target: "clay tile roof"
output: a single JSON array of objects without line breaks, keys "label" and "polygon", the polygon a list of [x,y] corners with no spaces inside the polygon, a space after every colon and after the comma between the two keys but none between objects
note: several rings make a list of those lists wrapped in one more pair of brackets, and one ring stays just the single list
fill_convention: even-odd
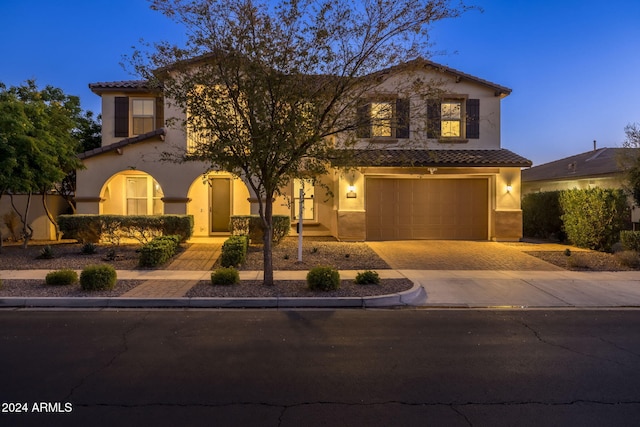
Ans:
[{"label": "clay tile roof", "polygon": [[110,91],[143,91],[158,90],[158,87],[144,80],[127,80],[125,81],[99,82],[89,84],[89,87],[92,92],[99,94]]},{"label": "clay tile roof", "polygon": [[126,146],[153,139],[163,138],[166,133],[164,128],[160,128],[147,133],[124,139],[115,143],[109,145],[96,148],[79,154],[78,157],[82,160],[89,158],[108,152],[115,151]]},{"label": "clay tile roof", "polygon": [[437,166],[444,167],[527,167],[532,165],[531,161],[506,149],[488,150],[421,150],[382,149],[378,150],[363,150],[354,158],[341,166],[402,167],[433,167]]}]

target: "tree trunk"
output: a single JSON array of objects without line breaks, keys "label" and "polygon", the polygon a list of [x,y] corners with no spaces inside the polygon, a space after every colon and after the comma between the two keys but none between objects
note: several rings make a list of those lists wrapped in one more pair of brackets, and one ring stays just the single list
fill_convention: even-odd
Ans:
[{"label": "tree trunk", "polygon": [[273,217],[272,213],[273,203],[273,195],[267,195],[265,202],[265,207],[263,221],[264,228],[263,243],[263,252],[264,270],[263,285],[274,285],[273,270],[272,253],[273,231]]},{"label": "tree trunk", "polygon": [[10,199],[12,207],[19,217],[21,221],[22,225],[22,233],[23,241],[22,248],[26,249],[28,245],[30,239],[33,235],[33,230],[31,226],[27,223],[31,200],[32,193],[29,191],[27,198],[27,202],[24,214],[24,217],[14,204],[13,196],[14,195],[10,194]]},{"label": "tree trunk", "polygon": [[55,230],[56,241],[59,241],[61,237],[60,229],[58,225],[50,211],[46,202],[46,191],[43,190],[42,199],[44,209],[47,216],[47,217],[53,226],[54,226]]}]

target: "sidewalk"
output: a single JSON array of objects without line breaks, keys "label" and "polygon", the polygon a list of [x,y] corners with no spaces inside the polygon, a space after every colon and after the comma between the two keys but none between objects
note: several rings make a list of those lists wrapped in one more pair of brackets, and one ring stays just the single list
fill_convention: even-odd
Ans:
[{"label": "sidewalk", "polygon": [[[200,280],[209,280],[211,270],[119,270],[118,279],[153,281],[156,285],[152,292],[114,298],[0,298],[0,307],[230,307],[270,307],[274,308],[297,307],[385,307],[398,306],[452,308],[599,308],[640,307],[640,273],[636,271],[624,272],[526,271],[469,270],[378,270],[381,278],[408,278],[414,282],[413,288],[402,293],[375,297],[340,298],[187,298],[179,295],[163,297],[158,292],[163,286],[175,288],[182,282],[195,283]],[[3,270],[0,275],[4,279],[43,279],[49,270]],[[275,280],[304,280],[307,271],[275,271]],[[260,280],[262,271],[242,271],[240,280]],[[340,271],[341,279],[354,279],[357,271]]]}]

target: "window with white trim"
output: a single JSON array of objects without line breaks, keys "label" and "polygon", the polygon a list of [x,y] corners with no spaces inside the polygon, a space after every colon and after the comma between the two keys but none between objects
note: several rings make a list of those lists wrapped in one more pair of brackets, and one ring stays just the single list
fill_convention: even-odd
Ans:
[{"label": "window with white trim", "polygon": [[133,135],[140,135],[154,130],[154,113],[155,99],[132,99],[132,125]]},{"label": "window with white trim", "polygon": [[161,199],[165,196],[158,182],[150,176],[130,176],[126,178],[126,215],[146,215],[150,214],[157,215],[163,214],[163,203]]}]

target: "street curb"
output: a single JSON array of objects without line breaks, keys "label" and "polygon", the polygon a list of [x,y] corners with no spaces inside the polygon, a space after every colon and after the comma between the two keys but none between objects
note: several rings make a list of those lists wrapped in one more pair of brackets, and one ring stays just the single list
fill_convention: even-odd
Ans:
[{"label": "street curb", "polygon": [[301,298],[293,297],[255,298],[139,298],[124,298],[120,297],[100,298],[85,297],[79,298],[51,297],[35,297],[31,298],[19,297],[10,297],[0,298],[0,308],[376,308],[421,305],[415,302],[423,301],[426,294],[421,285],[415,283],[411,289],[398,293],[369,297]]}]

